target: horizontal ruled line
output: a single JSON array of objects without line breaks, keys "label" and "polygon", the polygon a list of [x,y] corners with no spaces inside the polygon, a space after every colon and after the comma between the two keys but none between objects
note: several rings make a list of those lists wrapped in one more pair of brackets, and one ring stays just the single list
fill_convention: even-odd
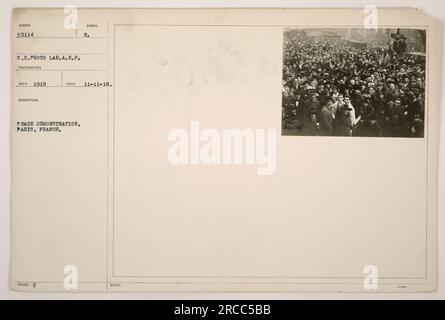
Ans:
[{"label": "horizontal ruled line", "polygon": [[110,88],[110,86],[92,86],[94,85],[88,86],[51,86],[22,86],[16,85],[16,88]]},{"label": "horizontal ruled line", "polygon": [[89,52],[85,53],[79,53],[61,52],[57,52],[47,53],[43,52],[39,53],[33,53],[31,52],[27,53],[23,52],[14,53],[17,55],[109,55],[106,53],[93,53]]},{"label": "horizontal ruled line", "polygon": [[105,69],[16,69],[16,71],[32,71],[36,72],[41,71],[50,71],[54,72],[67,71],[67,72],[72,71],[89,72],[87,71],[100,72],[105,72],[109,70]]},{"label": "horizontal ruled line", "polygon": [[35,37],[20,37],[16,39],[107,39],[107,37],[95,37],[91,36],[87,37],[65,36],[39,36]]}]

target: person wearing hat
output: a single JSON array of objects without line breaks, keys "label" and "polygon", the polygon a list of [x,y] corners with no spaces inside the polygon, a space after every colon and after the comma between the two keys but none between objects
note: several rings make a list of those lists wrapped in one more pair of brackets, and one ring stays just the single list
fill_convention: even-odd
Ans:
[{"label": "person wearing hat", "polygon": [[320,103],[318,99],[317,94],[314,88],[310,88],[307,92],[307,99],[302,105],[302,117],[306,122],[307,120],[310,112],[314,111],[317,115],[320,110]]},{"label": "person wearing hat", "polygon": [[353,125],[351,119],[350,114],[349,114],[352,109],[349,105],[349,104],[344,103],[340,108],[339,106],[335,119],[334,135],[339,136],[351,136],[352,130]]},{"label": "person wearing hat", "polygon": [[355,135],[363,137],[379,137],[382,135],[382,131],[378,123],[377,115],[374,113],[372,113],[368,115],[367,120],[362,122],[355,132]]},{"label": "person wearing hat", "polygon": [[333,123],[335,116],[334,112],[333,111],[333,101],[331,97],[327,97],[326,99],[326,103],[322,108],[320,112],[320,135],[328,136],[332,135],[333,129]]},{"label": "person wearing hat", "polygon": [[422,100],[420,97],[416,97],[416,96],[413,91],[409,91],[407,94],[408,97],[407,100],[408,101],[406,111],[407,111],[407,115],[406,117],[408,122],[412,122],[415,118],[415,115],[419,114],[419,116],[422,112],[423,107],[422,104]]},{"label": "person wearing hat", "polygon": [[410,134],[410,129],[405,120],[399,113],[393,113],[391,121],[392,135],[394,137],[408,137]]},{"label": "person wearing hat", "polygon": [[393,80],[389,81],[389,78],[387,82],[388,84],[386,95],[387,100],[394,100],[400,97],[400,93],[395,84]]},{"label": "person wearing hat", "polygon": [[382,134],[382,137],[391,137],[393,136],[392,127],[392,115],[390,111],[389,110],[385,110],[384,112],[383,110],[382,117],[380,123],[381,130]]},{"label": "person wearing hat", "polygon": [[424,135],[424,121],[419,118],[421,117],[414,119],[411,125],[411,137],[423,137]]},{"label": "person wearing hat", "polygon": [[309,113],[309,117],[308,121],[304,124],[303,130],[303,134],[309,136],[317,136],[319,135],[320,127],[319,123],[317,121],[317,115],[316,111],[310,111]]},{"label": "person wearing hat", "polygon": [[392,34],[391,37],[395,39],[394,40],[392,43],[392,48],[395,53],[397,53],[398,56],[402,56],[406,51],[406,38],[402,33],[401,35],[398,28],[398,32],[396,34]]},{"label": "person wearing hat", "polygon": [[364,98],[362,95],[360,90],[356,89],[351,95],[350,97],[351,103],[354,107],[355,115],[356,117],[360,116],[363,112],[364,104]]}]

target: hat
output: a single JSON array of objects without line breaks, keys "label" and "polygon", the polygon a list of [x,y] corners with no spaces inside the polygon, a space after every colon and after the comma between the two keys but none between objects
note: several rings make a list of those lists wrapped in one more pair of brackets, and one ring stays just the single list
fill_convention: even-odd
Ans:
[{"label": "hat", "polygon": [[400,32],[400,28],[399,30],[398,28],[397,33],[393,33],[392,32],[391,37],[397,40],[401,39],[405,39],[406,37],[402,34]]},{"label": "hat", "polygon": [[316,110],[312,108],[312,109],[309,110],[308,115],[313,115],[313,114],[317,115],[317,111]]},{"label": "hat", "polygon": [[342,110],[345,110],[350,111],[354,109],[350,108],[348,104],[345,104],[340,107]]}]

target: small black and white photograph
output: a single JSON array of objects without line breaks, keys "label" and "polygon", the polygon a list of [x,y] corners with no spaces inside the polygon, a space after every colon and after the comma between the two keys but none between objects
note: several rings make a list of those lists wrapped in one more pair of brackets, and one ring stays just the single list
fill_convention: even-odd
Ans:
[{"label": "small black and white photograph", "polygon": [[282,135],[291,136],[339,136],[424,138],[425,115],[426,53],[426,29],[388,28],[369,29],[363,28],[285,28],[284,33],[283,46],[282,101]]}]

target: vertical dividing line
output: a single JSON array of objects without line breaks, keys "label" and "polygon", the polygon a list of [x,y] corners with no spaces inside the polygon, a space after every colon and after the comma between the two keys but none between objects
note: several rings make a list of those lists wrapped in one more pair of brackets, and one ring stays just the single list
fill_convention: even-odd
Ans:
[{"label": "vertical dividing line", "polygon": [[[106,290],[109,291],[109,232],[109,140],[109,128],[110,130],[109,121],[109,96],[110,86],[108,86],[107,91],[107,163],[106,186],[107,190],[106,195],[106,244],[107,242],[106,249]],[[109,29],[109,20],[107,23],[107,81],[109,84],[109,58],[110,60],[109,51],[110,53],[109,46],[109,40],[110,36]]]},{"label": "vertical dividing line", "polygon": [[[428,282],[428,245],[429,247],[428,225],[429,223],[428,218],[429,212],[428,214],[429,205],[428,207],[429,189],[429,124],[430,104],[429,105],[430,78],[430,26],[427,26],[425,33],[425,68],[426,76],[425,83],[426,87],[424,91],[425,93],[424,100],[425,98],[424,117],[424,137],[426,140],[426,205],[426,226],[425,239],[426,243],[425,256],[425,277]],[[434,242],[437,244],[437,232]]]},{"label": "vertical dividing line", "polygon": [[112,238],[112,276],[114,277],[115,272],[114,268],[115,254],[115,111],[116,89],[116,62],[115,64],[116,38],[115,34],[116,32],[116,27],[117,26],[113,25],[113,85],[113,124],[112,128],[113,132],[112,131],[113,136],[112,149],[113,147],[112,154],[112,166],[113,164],[112,173]]}]

